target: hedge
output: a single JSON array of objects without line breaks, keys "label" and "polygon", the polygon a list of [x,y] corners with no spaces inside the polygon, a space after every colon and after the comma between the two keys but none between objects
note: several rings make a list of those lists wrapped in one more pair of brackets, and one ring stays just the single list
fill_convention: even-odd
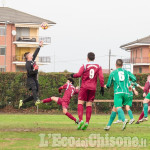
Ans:
[{"label": "hedge", "polygon": [[[26,73],[0,73],[0,108],[2,108],[9,104],[13,106],[14,108],[18,108],[18,104],[20,99],[23,99],[27,97],[27,96],[31,94],[27,89],[26,86]],[[39,98],[42,99],[53,96],[57,96],[59,97],[63,95],[59,95],[58,90],[59,87],[65,83],[68,77],[70,77],[70,74],[66,73],[39,73]],[[99,82],[98,81],[96,95],[95,99],[113,99],[113,86],[109,89],[105,89],[105,93],[103,97],[99,94],[100,88]],[[137,79],[137,83],[141,84],[140,85],[144,86],[145,82],[146,82],[147,74],[136,74]],[[62,108],[55,103],[53,101],[51,104],[45,105],[40,105],[41,110],[42,109],[60,109]],[[71,99],[70,108],[70,109],[75,110],[76,110],[77,104],[77,95]],[[100,106],[102,111],[107,111],[108,109],[108,103],[104,103],[102,104],[97,103],[98,108]],[[139,94],[138,96],[134,96],[134,99],[143,99],[142,95],[143,91],[137,88]],[[35,103],[31,102],[23,106],[25,107],[23,108],[31,106]],[[79,85],[79,79],[74,79],[75,81],[75,86]],[[106,83],[109,75],[105,74],[107,75],[104,75],[105,81],[105,85]]]}]

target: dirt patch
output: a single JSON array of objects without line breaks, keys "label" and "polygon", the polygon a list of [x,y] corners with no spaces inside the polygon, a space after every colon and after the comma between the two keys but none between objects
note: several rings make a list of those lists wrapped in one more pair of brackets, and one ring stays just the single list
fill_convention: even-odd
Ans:
[{"label": "dirt patch", "polygon": [[[27,108],[16,109],[12,106],[7,106],[5,107],[1,109],[0,108],[0,113],[3,114],[3,113],[12,114],[37,114],[37,107],[35,106]],[[38,109],[38,114],[62,114],[62,111],[60,110],[46,110]]]},{"label": "dirt patch", "polygon": [[[11,129],[0,129],[1,132],[38,132],[38,131],[51,131],[51,130],[54,130],[54,129],[51,128],[31,128],[29,129],[29,128],[11,128]],[[55,130],[56,130],[56,129]]]},{"label": "dirt patch", "polygon": [[[48,131],[53,131],[62,130],[66,130],[63,128],[58,128],[60,129],[56,128],[43,128],[37,127],[39,128],[16,128],[4,129],[0,129],[0,132],[35,132]],[[73,129],[67,129],[66,128],[67,132],[69,131],[71,132],[77,129],[75,128]]]}]

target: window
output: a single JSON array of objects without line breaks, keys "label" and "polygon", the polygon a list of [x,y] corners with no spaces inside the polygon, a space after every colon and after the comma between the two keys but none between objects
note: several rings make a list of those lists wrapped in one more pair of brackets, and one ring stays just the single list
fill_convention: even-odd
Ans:
[{"label": "window", "polygon": [[5,55],[5,48],[0,48],[0,55]]},{"label": "window", "polygon": [[18,37],[29,37],[30,35],[30,29],[28,28],[18,27],[16,28],[17,36]]},{"label": "window", "polygon": [[0,72],[4,72],[4,68],[0,68]]},{"label": "window", "polygon": [[142,73],[142,68],[140,66],[139,71],[139,73]]},{"label": "window", "polygon": [[5,32],[6,32],[5,27],[0,27],[0,35],[6,35]]}]

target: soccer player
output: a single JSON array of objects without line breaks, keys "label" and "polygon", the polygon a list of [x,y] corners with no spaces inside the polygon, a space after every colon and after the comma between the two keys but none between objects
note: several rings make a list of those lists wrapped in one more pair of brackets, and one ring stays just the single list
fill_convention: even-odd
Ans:
[{"label": "soccer player", "polygon": [[20,100],[19,104],[19,108],[23,106],[22,105],[26,103],[27,102],[34,100],[36,102],[38,99],[38,91],[39,87],[37,78],[38,72],[39,67],[38,66],[35,61],[36,58],[39,52],[42,45],[43,45],[43,41],[42,41],[39,43],[39,47],[35,50],[34,54],[30,53],[31,52],[26,52],[24,55],[26,61],[26,65],[24,66],[26,66],[27,74],[27,86],[29,90],[32,90],[32,96],[30,96],[27,98],[23,100]]},{"label": "soccer player", "polygon": [[[99,77],[101,89],[100,92],[103,96],[104,94],[104,79],[102,71],[102,69],[99,65],[94,62],[95,58],[95,54],[93,52],[89,52],[87,56],[87,59],[88,63],[84,65],[83,64],[79,71],[79,72],[75,74],[71,74],[71,75],[73,78],[77,78],[82,77],[81,87],[79,92],[78,99],[78,113],[79,121],[78,128],[76,129],[80,130],[78,129],[86,130],[87,128],[88,127],[92,112],[92,102],[94,101],[96,89],[97,83],[97,78]],[[86,122],[84,125],[83,116],[83,105],[85,101],[86,103]]]},{"label": "soccer player", "polygon": [[[134,83],[130,81],[129,84],[130,87],[129,92],[129,101],[126,103],[124,103],[126,110],[127,111],[130,118],[129,124],[132,124],[135,120],[133,117],[132,111],[131,111],[130,107],[132,106],[133,96],[133,91],[135,95],[138,95],[138,93],[135,88],[135,86],[141,88],[142,89],[144,88],[139,85],[140,84]],[[117,118],[119,119],[115,122],[113,123],[121,123],[122,122],[120,118]]]},{"label": "soccer player", "polygon": [[143,110],[137,122],[136,123],[136,124],[140,124],[139,123],[144,121],[148,121],[148,113],[150,113],[150,92],[149,94],[150,90],[150,74],[147,78],[147,80],[145,84],[144,89],[143,97],[145,97],[144,101],[143,102]]},{"label": "soccer player", "polygon": [[121,59],[117,59],[116,64],[116,70],[114,70],[110,75],[107,84],[106,83],[105,88],[110,88],[113,82],[114,90],[114,104],[110,118],[110,119],[107,125],[104,129],[105,130],[109,130],[111,125],[114,120],[116,116],[116,112],[118,112],[118,115],[120,119],[121,119],[123,123],[123,127],[122,130],[124,130],[125,129],[128,122],[129,121],[125,119],[124,111],[122,109],[123,104],[128,102],[129,100],[129,86],[128,88],[129,79],[133,82],[137,81],[136,80],[136,77],[130,72],[125,70],[122,68],[123,64],[123,61]]},{"label": "soccer player", "polygon": [[68,112],[68,107],[70,102],[70,98],[71,99],[73,95],[78,94],[79,90],[79,87],[74,88],[76,87],[73,86],[74,82],[74,80],[72,78],[68,78],[66,83],[58,89],[59,93],[61,93],[64,88],[65,90],[65,92],[63,98],[57,97],[54,96],[43,100],[39,102],[39,101],[35,104],[38,105],[41,103],[48,103],[52,101],[56,102],[57,104],[62,105],[63,113],[68,117],[74,121],[78,124],[79,123],[79,119],[76,119],[72,114]]},{"label": "soccer player", "polygon": [[130,108],[131,106],[132,108],[133,95],[133,91],[135,95],[138,95],[138,93],[135,88],[135,86],[137,86],[136,82],[132,87],[132,82],[128,83],[130,84],[129,87],[130,85],[129,92],[129,98],[128,96],[129,100],[124,103],[125,107],[126,107],[126,111],[127,111],[130,118],[129,124],[131,124],[136,120],[133,118],[133,114]]}]

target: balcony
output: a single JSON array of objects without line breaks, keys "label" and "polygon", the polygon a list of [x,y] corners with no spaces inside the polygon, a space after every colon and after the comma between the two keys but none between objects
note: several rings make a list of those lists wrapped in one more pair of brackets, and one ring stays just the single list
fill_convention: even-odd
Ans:
[{"label": "balcony", "polygon": [[18,46],[16,47],[36,47],[39,43],[39,41],[43,41],[43,45],[49,45],[51,42],[51,37],[47,37],[35,36],[16,36],[16,41],[12,42]]},{"label": "balcony", "polygon": [[127,63],[138,65],[150,65],[150,57],[146,57],[140,58],[136,57],[138,58],[128,59],[123,59],[123,62],[129,64]]},{"label": "balcony", "polygon": [[[51,63],[51,59],[50,56],[45,56],[47,57],[38,57],[37,60],[37,64],[40,65],[47,65]],[[23,56],[19,56],[17,55],[13,57],[13,64],[20,65],[25,65],[25,60]]]}]

